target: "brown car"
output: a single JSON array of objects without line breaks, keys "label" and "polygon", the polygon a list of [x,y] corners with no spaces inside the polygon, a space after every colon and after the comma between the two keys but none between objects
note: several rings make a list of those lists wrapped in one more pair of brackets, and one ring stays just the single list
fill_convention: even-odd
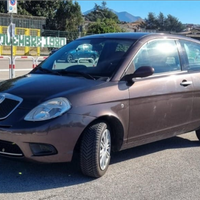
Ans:
[{"label": "brown car", "polygon": [[[77,39],[58,50],[28,74],[17,78],[0,82],[0,155],[15,158],[23,158],[40,162],[71,162],[74,153],[79,151],[81,169],[84,174],[93,177],[100,177],[105,173],[109,165],[112,151],[117,151],[167,138],[195,130],[199,139],[200,137],[200,42],[189,38],[174,35],[139,33],[115,33],[89,36]],[[95,59],[91,57],[80,57],[75,62],[69,63],[67,59],[70,52],[75,51],[79,45],[85,46],[90,45],[92,49],[98,55]]]}]

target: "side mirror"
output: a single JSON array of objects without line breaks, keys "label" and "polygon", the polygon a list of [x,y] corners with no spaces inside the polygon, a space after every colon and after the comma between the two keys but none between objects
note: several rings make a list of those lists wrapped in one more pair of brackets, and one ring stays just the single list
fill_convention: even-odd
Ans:
[{"label": "side mirror", "polygon": [[143,67],[139,67],[133,74],[127,75],[123,78],[123,80],[128,81],[132,81],[133,78],[137,78],[141,77],[139,78],[151,76],[154,72],[154,68],[153,68],[149,66],[141,66]]},{"label": "side mirror", "polygon": [[134,71],[133,78],[142,77],[140,78],[145,77],[151,76],[154,72],[154,68],[147,66],[141,66],[143,67],[139,67],[135,72]]}]

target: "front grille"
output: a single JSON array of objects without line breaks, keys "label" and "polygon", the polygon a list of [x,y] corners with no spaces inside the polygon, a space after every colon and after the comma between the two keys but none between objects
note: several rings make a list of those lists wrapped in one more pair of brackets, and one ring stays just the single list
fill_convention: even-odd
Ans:
[{"label": "front grille", "polygon": [[5,141],[0,140],[0,155],[3,155],[17,157],[22,157],[23,155],[23,154],[21,150],[16,144],[11,142]]},{"label": "front grille", "polygon": [[10,115],[8,114],[12,112],[12,111],[19,103],[18,101],[10,99],[5,99],[0,105],[0,118],[4,118],[5,116]]},{"label": "front grille", "polygon": [[[0,93],[0,116],[0,120],[7,118],[18,106],[22,101],[22,99],[16,96],[10,94],[4,93]],[[1,101],[1,99],[2,99],[4,100]]]}]

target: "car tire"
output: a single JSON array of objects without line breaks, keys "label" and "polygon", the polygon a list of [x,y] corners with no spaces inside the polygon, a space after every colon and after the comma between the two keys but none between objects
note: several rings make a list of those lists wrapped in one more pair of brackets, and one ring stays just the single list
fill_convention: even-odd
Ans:
[{"label": "car tire", "polygon": [[200,130],[196,130],[196,135],[199,140],[200,140]]},{"label": "car tire", "polygon": [[67,61],[68,63],[72,63],[73,57],[71,54],[68,54],[67,57]]},{"label": "car tire", "polygon": [[80,155],[80,162],[81,170],[83,174],[88,176],[97,178],[103,176],[106,172],[108,168],[110,161],[111,155],[110,157],[111,151],[111,134],[110,129],[107,123],[103,122],[99,122],[97,123],[92,125],[85,130],[84,133],[81,144]]}]

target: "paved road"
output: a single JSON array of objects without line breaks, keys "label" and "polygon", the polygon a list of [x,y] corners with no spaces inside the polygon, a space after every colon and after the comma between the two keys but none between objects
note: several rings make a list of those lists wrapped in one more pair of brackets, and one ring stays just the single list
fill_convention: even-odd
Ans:
[{"label": "paved road", "polygon": [[[16,60],[15,65],[15,77],[17,77],[25,74],[29,72],[33,67],[33,61],[30,59],[26,59],[22,60]],[[5,59],[0,59],[0,80],[10,79],[9,78],[9,60]]]},{"label": "paved road", "polygon": [[200,180],[200,145],[194,133],[188,133],[180,137],[176,137],[158,142],[134,148],[117,153],[112,156],[111,164],[106,175],[99,179],[95,179],[84,177],[80,172],[77,162],[65,164],[38,164],[0,158],[0,200],[63,200],[72,200],[76,199],[87,200],[92,200],[96,199],[101,200],[161,200],[200,200],[200,194],[199,186]]}]

